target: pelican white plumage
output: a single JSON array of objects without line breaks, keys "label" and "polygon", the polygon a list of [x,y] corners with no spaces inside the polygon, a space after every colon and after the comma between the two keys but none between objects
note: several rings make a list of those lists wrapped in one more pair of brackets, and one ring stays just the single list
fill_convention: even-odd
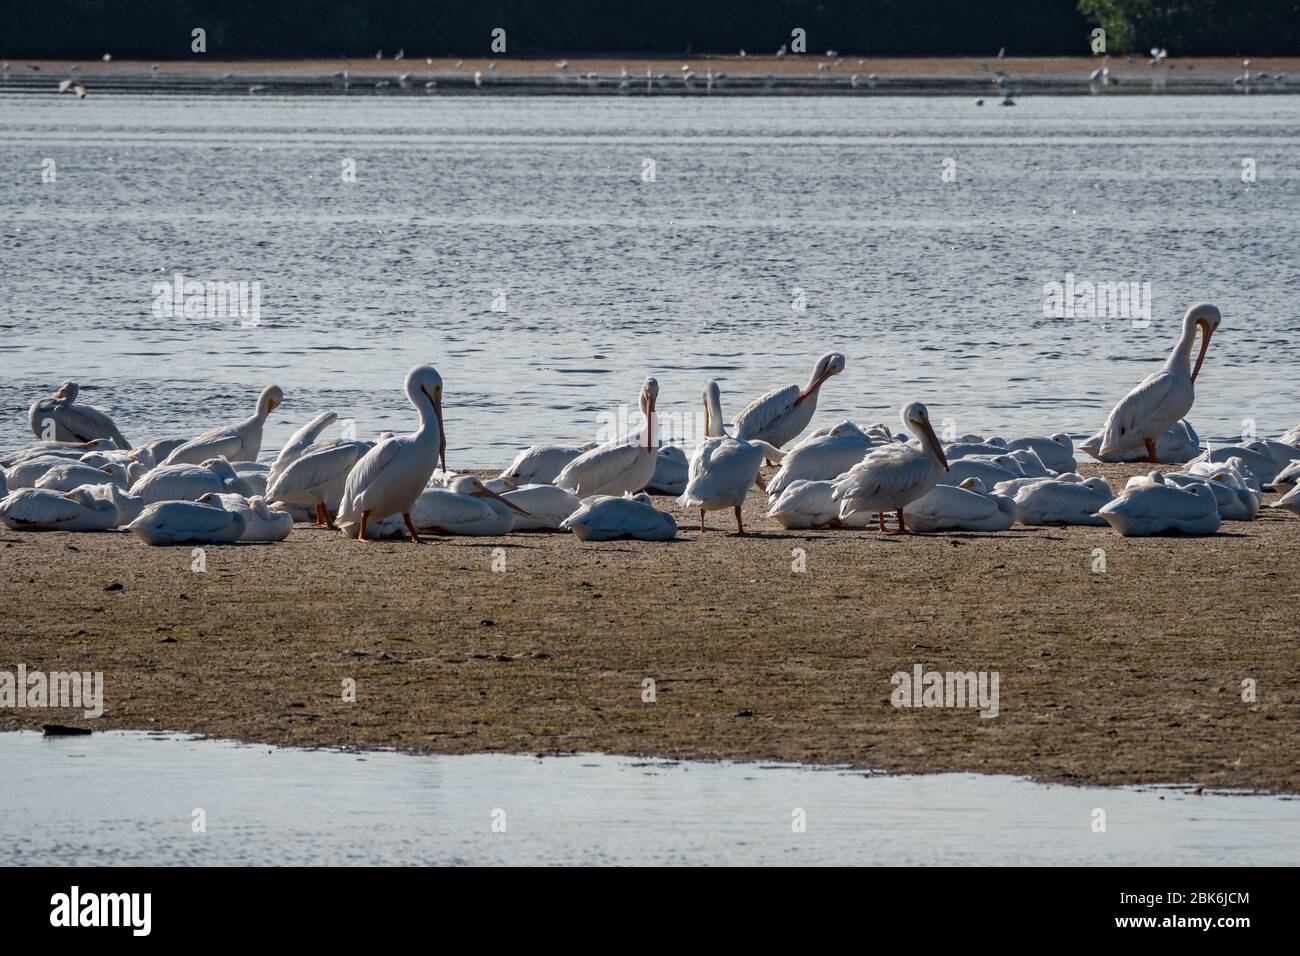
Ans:
[{"label": "pelican white plumage", "polygon": [[578,445],[546,444],[533,445],[521,451],[511,463],[498,477],[520,484],[552,484],[565,466],[584,453],[599,446],[595,441]]},{"label": "pelican white plumage", "polygon": [[230,463],[236,474],[248,484],[254,496],[264,497],[270,465],[264,462],[248,461],[239,461]]},{"label": "pelican white plumage", "polygon": [[[1183,472],[1165,474],[1166,481],[1184,488],[1196,483],[1204,483],[1214,493],[1221,518],[1226,521],[1250,521],[1256,518],[1262,502],[1262,493],[1249,488],[1230,472],[1225,471],[1211,476]],[[1133,478],[1128,484],[1138,484],[1147,479]]]},{"label": "pelican white plumage", "polygon": [[620,495],[641,490],[653,479],[657,455],[653,442],[653,437],[658,386],[655,378],[647,378],[643,384],[639,399],[640,408],[645,418],[642,441],[639,437],[634,443],[602,445],[583,453],[568,463],[555,478],[555,484],[581,498],[597,495]]},{"label": "pelican white plumage", "polygon": [[1300,459],[1300,449],[1283,442],[1266,439],[1254,439],[1243,446],[1254,453],[1270,456],[1277,465],[1279,469],[1283,469],[1290,465],[1292,461]]},{"label": "pelican white plumage", "polygon": [[840,503],[840,518],[845,519],[861,513],[877,513],[880,531],[885,531],[884,516],[886,511],[895,511],[898,519],[897,533],[904,533],[906,529],[903,510],[907,504],[921,497],[936,485],[950,467],[930,423],[928,411],[921,402],[913,402],[903,407],[901,416],[904,426],[919,437],[911,441],[887,445],[875,449],[834,484],[833,499]]},{"label": "pelican white plumage", "polygon": [[1008,530],[1017,520],[1017,506],[1012,499],[1001,494],[991,493],[979,478],[971,477],[956,486],[937,484],[922,496],[906,504],[902,512],[914,531],[927,532],[950,530],[963,530],[993,532]]},{"label": "pelican white plumage", "polygon": [[408,401],[418,410],[421,422],[419,429],[410,435],[389,438],[377,444],[358,461],[348,474],[336,519],[337,524],[348,534],[365,541],[367,522],[401,513],[413,543],[421,543],[411,519],[410,509],[423,490],[441,458],[445,470],[445,433],[442,415],[442,378],[431,365],[413,367],[406,377],[404,386]]},{"label": "pelican white plumage", "polygon": [[1125,488],[1121,494],[1098,510],[1097,514],[1124,536],[1144,536],[1173,531],[1194,535],[1207,535],[1215,533],[1222,523],[1216,498],[1212,489],[1200,483],[1184,488],[1166,481],[1163,472],[1155,471],[1145,481]]},{"label": "pelican white plumage", "polygon": [[61,456],[48,455],[39,455],[20,459],[5,469],[7,486],[12,490],[34,487],[39,480],[50,470],[76,460]]},{"label": "pelican white plumage", "polygon": [[37,457],[62,457],[70,459],[79,459],[89,452],[119,450],[113,439],[97,439],[87,442],[37,441],[0,458],[0,467],[7,468],[25,459]]},{"label": "pelican white plumage", "polygon": [[1300,424],[1297,424],[1285,432],[1279,437],[1278,441],[1300,449]]},{"label": "pelican white plumage", "polygon": [[[1160,461],[1166,463],[1188,463],[1202,451],[1197,433],[1188,421],[1182,420],[1163,433],[1156,441],[1157,455]],[[1145,446],[1104,453],[1100,452],[1105,432],[1104,427],[1080,444],[1079,448],[1098,461],[1110,463],[1141,461],[1147,457]]]},{"label": "pelican white plumage", "polygon": [[1185,470],[1192,472],[1200,471],[1198,466],[1226,462],[1235,459],[1239,462],[1238,467],[1255,480],[1260,489],[1270,486],[1282,468],[1272,456],[1252,449],[1247,446],[1224,446],[1205,451],[1189,462]]},{"label": "pelican white plumage", "polygon": [[[1111,412],[1102,431],[1101,455],[1145,446],[1149,462],[1159,461],[1157,440],[1189,412],[1194,402],[1194,383],[1205,357],[1211,337],[1220,325],[1222,315],[1214,305],[1202,303],[1189,308],[1183,319],[1181,335],[1161,369],[1146,378],[1117,404]],[[1198,327],[1202,333],[1200,350],[1194,368],[1190,358]]]},{"label": "pelican white plumage", "polygon": [[576,496],[552,484],[534,483],[520,486],[505,492],[501,496],[504,501],[527,512],[515,516],[512,531],[560,531],[562,522],[579,509],[582,503]]},{"label": "pelican white plumage", "polygon": [[830,377],[844,370],[846,359],[841,353],[829,352],[819,359],[806,386],[790,385],[770,391],[751,402],[736,415],[732,424],[732,434],[738,439],[748,441],[758,439],[780,448],[803,432],[815,413],[820,388]]},{"label": "pelican white plumage", "polygon": [[1010,450],[1003,439],[995,438],[986,441],[978,436],[963,436],[956,441],[945,444],[943,450],[950,463],[968,457],[984,457],[1008,454]]},{"label": "pelican white plumage", "polygon": [[120,449],[127,449],[131,447],[106,411],[91,405],[75,403],[80,388],[77,382],[68,379],[47,399],[37,401],[29,408],[29,424],[36,437],[71,442],[85,442],[102,438],[111,438]]},{"label": "pelican white plumage", "polygon": [[830,480],[817,480],[797,479],[787,483],[771,502],[767,515],[789,530],[800,529],[819,529],[839,526],[839,504],[832,499],[834,482]]},{"label": "pelican white plumage", "polygon": [[1014,439],[1008,442],[1006,447],[1012,452],[1023,449],[1034,451],[1044,466],[1056,473],[1074,472],[1078,467],[1073,444],[1069,436],[1064,433],[1058,433],[1051,436],[1031,436]]},{"label": "pelican white plumage", "polygon": [[1017,506],[1019,523],[1027,526],[1046,525],[1077,525],[1104,526],[1107,522],[1096,513],[1113,499],[1114,495],[1108,482],[1103,478],[1094,476],[1078,481],[1058,478],[1036,480],[1015,490],[1013,496]]},{"label": "pelican white plumage", "polygon": [[111,483],[126,489],[131,483],[127,468],[121,464],[113,463],[98,468],[82,462],[78,461],[59,464],[46,471],[34,484],[35,488],[52,490],[60,492],[68,492],[83,485],[104,483],[106,477]]},{"label": "pelican white plumage", "polygon": [[270,412],[283,402],[283,393],[279,386],[274,384],[265,388],[260,395],[253,415],[243,421],[211,430],[176,447],[164,460],[163,464],[196,464],[215,457],[224,457],[227,461],[256,460],[260,451],[264,426]]},{"label": "pelican white plumage", "polygon": [[584,499],[579,509],[561,524],[562,529],[571,530],[578,539],[584,541],[606,541],[624,538],[653,541],[671,540],[676,536],[677,526],[673,515],[655,508],[649,495],[643,494],[619,496],[596,495]]},{"label": "pelican white plumage", "polygon": [[117,510],[112,503],[97,498],[84,488],[63,492],[46,489],[24,488],[12,492],[0,500],[0,522],[14,531],[76,531],[81,532],[110,530],[117,525]]},{"label": "pelican white plumage", "polygon": [[293,529],[293,517],[287,512],[270,509],[264,497],[260,496],[247,497],[236,494],[209,494],[199,499],[198,503],[216,506],[224,510],[244,514],[245,526],[239,540],[243,542],[277,542],[286,539]]},{"label": "pelican white plumage", "polygon": [[1294,487],[1277,501],[1270,505],[1271,508],[1287,510],[1295,514],[1300,515],[1300,486]]},{"label": "pelican white plumage", "polygon": [[417,529],[443,534],[481,536],[499,536],[509,534],[513,528],[516,516],[529,517],[528,512],[519,505],[506,501],[503,496],[487,488],[479,477],[471,475],[461,475],[452,479],[446,488],[428,488],[421,493],[410,508],[411,520]]},{"label": "pelican white plumage", "polygon": [[704,388],[705,425],[706,437],[695,449],[690,462],[688,485],[676,502],[683,510],[700,509],[700,532],[705,530],[706,511],[733,508],[738,535],[745,535],[742,513],[743,502],[751,487],[757,485],[761,488],[758,477],[765,455],[775,460],[780,459],[782,453],[764,440],[747,441],[724,435],[719,384],[711,379]]},{"label": "pelican white plumage", "polygon": [[817,481],[835,478],[846,472],[875,446],[887,442],[875,440],[851,421],[842,421],[833,426],[823,434],[808,438],[785,453],[780,469],[766,485],[768,496],[777,499],[792,482],[800,480]]},{"label": "pelican white plumage", "polygon": [[234,470],[230,463],[223,459],[217,458],[206,461],[199,465],[185,464],[159,466],[134,483],[130,489],[130,494],[141,499],[147,504],[165,501],[194,501],[208,493],[233,493],[252,496],[252,489]]},{"label": "pelican white plumage", "polygon": [[130,450],[130,456],[147,468],[151,469],[163,463],[171,452],[185,443],[184,439],[171,438],[155,440]]},{"label": "pelican white plumage", "polygon": [[949,461],[949,469],[939,477],[938,483],[955,486],[969,478],[978,478],[988,487],[995,487],[1000,484],[1018,478],[1027,477],[1016,459],[1008,455],[1002,455],[989,458],[971,456]]},{"label": "pelican white plumage", "polygon": [[337,420],[337,414],[331,411],[327,411],[318,414],[292,434],[275,458],[267,475],[268,488],[280,474],[310,449],[327,427]]},{"label": "pelican white plumage", "polygon": [[374,443],[366,441],[343,441],[310,450],[291,460],[278,476],[269,481],[266,488],[266,496],[271,500],[292,504],[314,507],[317,527],[337,528],[328,510],[332,503],[337,503],[343,494],[347,479],[353,467],[374,447]]},{"label": "pelican white plumage", "polygon": [[190,501],[169,500],[150,504],[126,527],[149,545],[156,546],[190,543],[217,544],[234,543],[240,540],[246,527],[247,519],[242,511],[228,511],[218,506]]},{"label": "pelican white plumage", "polygon": [[656,457],[655,472],[645,489],[647,493],[678,496],[683,493],[689,480],[689,463],[683,449],[675,444],[659,447]]},{"label": "pelican white plumage", "polygon": [[[1285,468],[1277,474],[1272,483],[1275,489],[1282,492],[1288,492],[1300,483],[1300,460],[1294,460]],[[4,486],[0,484],[0,492]]]}]

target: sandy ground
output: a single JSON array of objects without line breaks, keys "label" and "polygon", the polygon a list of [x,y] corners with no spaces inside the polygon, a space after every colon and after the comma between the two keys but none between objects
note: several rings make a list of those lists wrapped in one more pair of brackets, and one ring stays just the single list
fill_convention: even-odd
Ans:
[{"label": "sandy ground", "polygon": [[[51,721],[96,727],[174,730],[288,745],[336,745],[421,751],[608,752],[690,758],[744,758],[844,764],[900,772],[967,771],[1025,774],[1044,780],[1111,784],[1165,782],[1300,792],[1300,518],[1266,510],[1256,523],[1228,523],[1217,537],[1125,539],[1108,529],[1080,528],[881,537],[870,531],[786,532],[764,517],[757,493],[746,504],[752,536],[738,539],[721,513],[702,537],[684,514],[678,542],[582,544],[566,533],[365,545],[301,526],[279,546],[208,547],[206,573],[192,572],[189,548],[149,548],[129,534],[0,534],[0,669],[103,671],[106,689],[104,717],[91,722],[70,711],[0,710],[0,729],[34,728]],[[1000,715],[986,720],[973,710],[894,708],[890,676],[918,664],[927,670],[998,671]],[[1119,481],[1137,466],[1088,468]],[[1255,680],[1257,701],[1243,702],[1242,681]],[[1105,548],[1106,573],[1092,571],[1096,548]],[[356,680],[357,702],[342,700],[347,678]],[[806,571],[791,570],[797,548],[806,554]],[[654,703],[642,700],[647,677],[656,683]]]},{"label": "sandy ground", "polygon": [[[1087,93],[1089,75],[1102,64],[1101,57],[1040,58],[886,58],[806,56],[728,56],[645,59],[633,57],[519,59],[508,57],[464,59],[409,57],[404,59],[268,60],[223,61],[197,56],[189,60],[154,63],[138,61],[89,62],[16,60],[0,78],[0,90],[52,91],[65,78],[80,79],[91,91],[244,92],[252,85],[268,93],[343,92],[342,74],[347,72],[350,93],[376,93],[376,83],[387,81],[386,93],[410,93],[450,92],[685,94],[804,93],[949,93],[996,95],[995,72],[1003,69],[1016,93],[1055,92]],[[1240,58],[1171,58],[1154,67],[1146,56],[1111,58],[1109,93],[1181,92],[1240,93],[1231,81],[1245,72]],[[1267,74],[1268,78],[1251,84],[1252,93],[1300,92],[1300,58],[1260,58],[1251,60],[1251,75]],[[647,70],[654,80],[647,90]]]}]

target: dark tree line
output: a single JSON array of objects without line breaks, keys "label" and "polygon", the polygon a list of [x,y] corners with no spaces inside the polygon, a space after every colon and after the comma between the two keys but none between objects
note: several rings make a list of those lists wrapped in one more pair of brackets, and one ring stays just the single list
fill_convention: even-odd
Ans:
[{"label": "dark tree line", "polygon": [[1012,55],[1085,55],[1090,52],[1088,32],[1099,23],[1107,29],[1110,51],[1165,46],[1175,55],[1300,52],[1300,0],[712,0],[454,0],[0,0],[0,55],[11,57],[91,58],[110,52],[118,58],[178,59],[191,57],[191,30],[206,30],[207,56],[217,58],[369,56],[382,47],[388,57],[402,47],[411,55],[486,55],[493,27],[505,28],[509,55],[734,53],[741,48],[768,55],[790,40],[793,27],[805,29],[809,53],[928,55],[991,54],[1003,46]]}]

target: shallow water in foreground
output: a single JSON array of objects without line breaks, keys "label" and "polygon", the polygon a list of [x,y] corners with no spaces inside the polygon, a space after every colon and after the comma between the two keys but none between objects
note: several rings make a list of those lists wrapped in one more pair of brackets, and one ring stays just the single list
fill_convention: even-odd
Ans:
[{"label": "shallow water in foreground", "polygon": [[[112,732],[77,738],[51,738],[25,732],[0,734],[0,865],[36,864],[856,864],[879,865],[1009,864],[1278,865],[1300,863],[1300,799],[1209,793],[1195,796],[1180,788],[1082,788],[1041,785],[1016,777],[961,774],[886,776],[828,768],[662,761],[592,754],[546,758],[518,755],[421,756],[280,749],[160,734]],[[206,832],[192,832],[196,808],[206,815]],[[1106,811],[1106,832],[1092,831],[1097,809]],[[792,831],[800,810],[807,830]]]}]

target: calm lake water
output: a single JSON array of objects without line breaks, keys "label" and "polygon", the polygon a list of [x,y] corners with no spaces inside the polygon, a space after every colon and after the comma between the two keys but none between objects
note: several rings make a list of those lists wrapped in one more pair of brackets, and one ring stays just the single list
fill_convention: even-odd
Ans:
[{"label": "calm lake water", "polygon": [[[289,750],[139,733],[106,733],[87,738],[48,738],[28,732],[0,734],[0,865],[258,864],[989,864],[1293,865],[1300,861],[1300,800],[1187,792],[1179,788],[1107,789],[1036,785],[1021,778],[967,774],[891,777],[838,770],[750,764],[653,761],[602,755],[545,758],[499,755],[436,756]],[[1105,833],[1092,830],[1097,809],[1105,811]],[[205,832],[194,832],[195,809],[204,811]],[[805,830],[793,831],[800,810]]]},{"label": "calm lake water", "polygon": [[[0,449],[26,441],[25,408],[66,375],[80,379],[85,399],[112,410],[130,439],[188,435],[248,414],[260,386],[274,379],[289,397],[266,431],[268,451],[322,407],[356,420],[360,433],[412,426],[399,386],[408,366],[431,360],[444,377],[452,466],[501,463],[530,441],[594,438],[601,412],[635,400],[640,379],[653,372],[661,382],[661,413],[696,413],[704,380],[719,377],[728,414],[768,387],[804,380],[818,354],[835,347],[848,355],[848,371],[826,387],[816,420],[896,421],[899,405],[918,398],[963,433],[1092,432],[1118,397],[1165,358],[1188,304],[1210,299],[1224,311],[1191,418],[1204,437],[1231,438],[1249,417],[1269,436],[1300,420],[1296,251],[1300,244],[1300,97],[1024,97],[1014,109],[957,98],[284,97],[55,96],[0,95],[0,353]],[[1151,283],[1151,323],[1043,318],[1044,283],[1077,279]],[[153,286],[180,273],[190,279],[260,282],[261,324],[244,329],[237,319],[156,317]],[[1243,159],[1254,159],[1258,182],[1242,182]],[[946,158],[955,160],[956,182],[941,181]],[[344,160],[355,161],[356,182],[343,182]]]}]

